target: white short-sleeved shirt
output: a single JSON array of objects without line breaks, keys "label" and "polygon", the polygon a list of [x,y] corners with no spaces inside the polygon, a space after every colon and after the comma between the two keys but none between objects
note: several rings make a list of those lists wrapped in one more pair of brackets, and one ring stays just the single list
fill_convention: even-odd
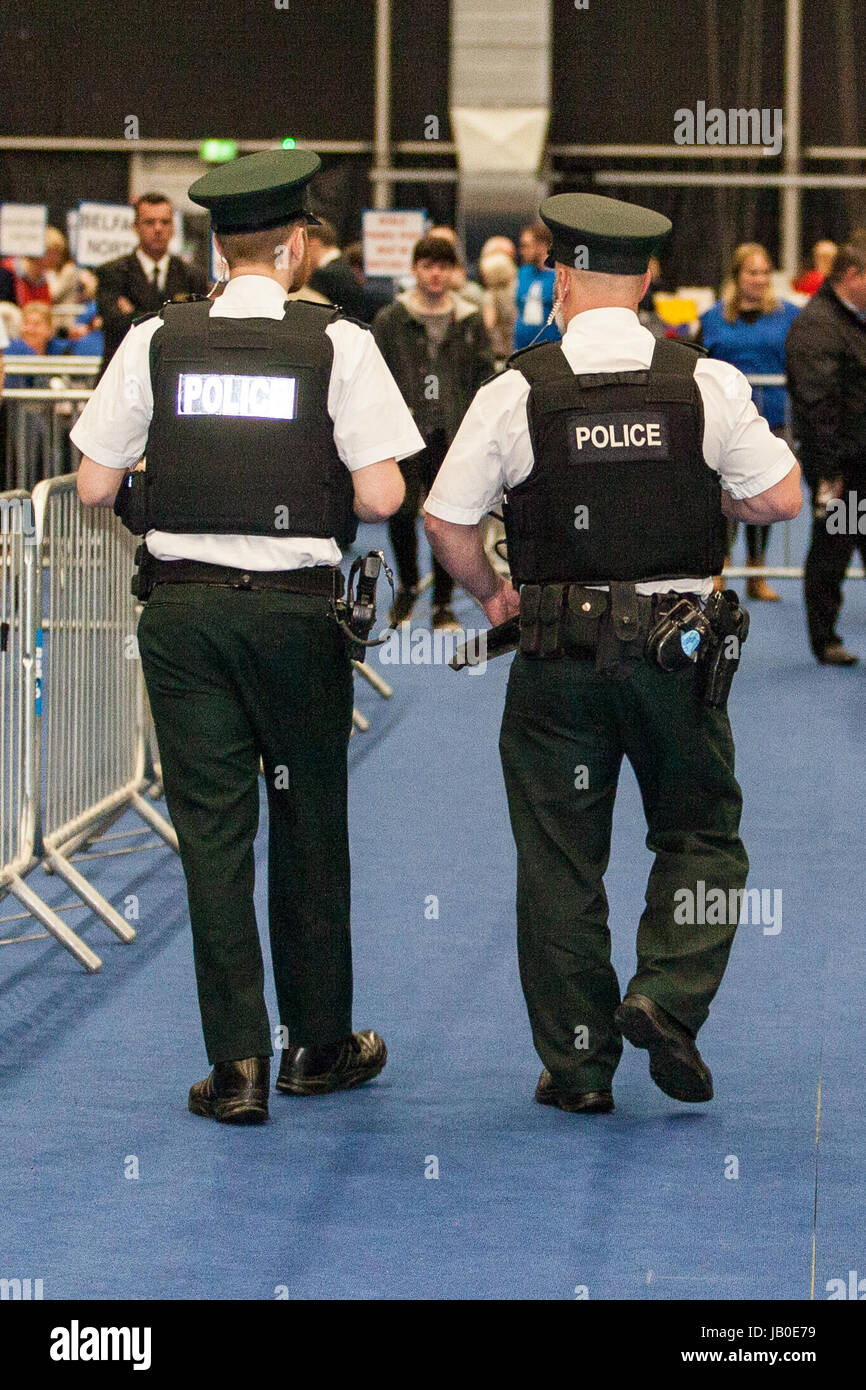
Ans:
[{"label": "white short-sleeved shirt", "polygon": [[[339,320],[325,327],[334,347],[327,408],[334,425],[334,445],[347,468],[352,472],[390,457],[400,460],[421,450],[425,444],[371,333],[351,322]],[[145,452],[153,405],[149,360],[150,341],[163,325],[158,316],[129,329],[70,435],[83,454],[104,466],[124,470],[133,467]],[[146,536],[149,551],[158,559],[187,559],[253,570],[279,570],[339,564],[342,555],[334,538],[280,537],[190,534],[151,530]],[[286,294],[277,281],[260,275],[241,275],[230,281],[210,310],[214,317],[283,319]]]},{"label": "white short-sleeved shirt", "polygon": [[[427,498],[425,510],[446,521],[471,526],[502,502],[504,489],[514,487],[529,475],[534,463],[525,409],[531,386],[516,369],[509,369],[480,389],[470,405]],[[767,490],[783,478],[797,462],[786,443],[773,435],[753,404],[750,387],[744,375],[727,363],[700,357],[694,374],[701,393],[705,418],[703,450],[706,463],[719,473],[721,485],[735,499],[749,498]],[[641,370],[649,367],[656,340],[629,308],[604,308],[581,312],[571,319],[560,345],[575,374]],[[712,578],[704,576],[638,584],[638,592],[696,591],[706,596],[712,591]]]}]

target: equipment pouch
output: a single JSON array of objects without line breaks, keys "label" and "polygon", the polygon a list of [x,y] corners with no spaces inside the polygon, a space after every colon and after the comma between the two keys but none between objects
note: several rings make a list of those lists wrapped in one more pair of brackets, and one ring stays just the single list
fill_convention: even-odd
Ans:
[{"label": "equipment pouch", "polygon": [[124,526],[135,535],[144,535],[148,528],[146,512],[145,470],[138,470],[126,476],[122,481],[115,498],[113,510]]},{"label": "equipment pouch", "polygon": [[567,585],[559,584],[523,585],[520,592],[520,650],[523,655],[537,659],[554,659],[562,656],[561,633],[564,597]]},{"label": "equipment pouch", "polygon": [[637,590],[634,584],[612,581],[609,586],[610,594],[610,605],[613,631],[620,642],[628,642],[636,640],[639,629],[639,610]]},{"label": "equipment pouch", "polygon": [[563,616],[563,642],[566,652],[577,648],[595,650],[597,646],[600,620],[608,607],[608,597],[605,592],[586,588],[579,585],[569,585],[567,601]]},{"label": "equipment pouch", "polygon": [[610,679],[623,679],[630,675],[639,654],[638,640],[640,632],[640,607],[635,583],[611,582],[609,586],[609,610],[600,624],[596,658],[596,672]]}]

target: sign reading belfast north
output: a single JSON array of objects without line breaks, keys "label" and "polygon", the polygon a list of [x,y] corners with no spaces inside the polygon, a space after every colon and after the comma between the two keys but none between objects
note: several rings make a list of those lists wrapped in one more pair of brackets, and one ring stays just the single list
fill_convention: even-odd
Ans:
[{"label": "sign reading belfast north", "polygon": [[291,377],[188,373],[180,373],[178,380],[177,415],[207,416],[212,415],[268,419],[294,419],[296,411],[296,379]]}]

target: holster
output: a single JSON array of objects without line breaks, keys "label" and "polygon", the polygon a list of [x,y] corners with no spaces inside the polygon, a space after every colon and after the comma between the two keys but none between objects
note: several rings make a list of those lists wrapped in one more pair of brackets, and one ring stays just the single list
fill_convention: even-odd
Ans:
[{"label": "holster", "polygon": [[131,579],[130,588],[133,595],[142,603],[148,600],[154,586],[156,561],[149,551],[143,540],[137,548],[134,556],[135,562],[138,567]]},{"label": "holster", "polygon": [[747,639],[750,622],[748,611],[740,607],[737,595],[730,589],[712,594],[705,607],[705,614],[709,622],[712,638],[698,664],[697,679],[697,692],[704,705],[711,708],[725,708],[733,679],[739,664],[742,646]]}]

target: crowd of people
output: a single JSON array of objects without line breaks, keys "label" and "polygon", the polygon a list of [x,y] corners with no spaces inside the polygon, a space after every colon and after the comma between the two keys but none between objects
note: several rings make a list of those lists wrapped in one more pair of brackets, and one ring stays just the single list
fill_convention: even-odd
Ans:
[{"label": "crowd of people", "polygon": [[[806,566],[806,602],[810,641],[817,660],[836,665],[855,664],[836,630],[844,573],[860,533],[828,531],[828,510],[859,484],[865,423],[860,410],[861,377],[866,384],[866,298],[860,306],[866,279],[866,234],[855,231],[842,249],[825,239],[813,246],[808,263],[780,297],[769,251],[754,241],[738,245],[718,299],[691,324],[671,326],[656,301],[661,269],[654,262],[652,284],[639,310],[640,322],[656,336],[689,337],[711,356],[732,364],[749,376],[789,376],[790,392],[780,385],[755,385],[752,398],[773,432],[802,450],[804,474],[812,492],[816,529]],[[398,587],[390,617],[395,624],[409,619],[420,592],[416,517],[479,383],[504,368],[511,353],[534,343],[559,339],[548,226],[538,219],[522,228],[517,246],[508,236],[491,236],[480,250],[476,279],[470,278],[455,230],[433,225],[413,250],[411,273],[399,281],[368,279],[360,240],[341,249],[335,227],[323,219],[309,229],[309,266],[297,297],[340,305],[347,314],[369,325],[425,439],[425,450],[402,464],[407,486],[405,503],[388,525],[397,565]],[[158,310],[166,300],[220,292],[201,269],[168,252],[174,226],[172,202],[161,193],[147,193],[135,203],[136,249],[92,271],[76,266],[63,233],[49,226],[43,257],[0,262],[0,351],[14,356],[79,354],[100,358],[103,372],[135,317]],[[770,527],[746,524],[747,599],[778,603],[780,596],[764,576]],[[457,629],[450,576],[433,560],[433,627]],[[45,378],[17,371],[6,375],[7,388],[43,385]],[[501,527],[491,518],[488,554],[501,567]],[[736,539],[737,523],[728,523],[728,558]]]}]

